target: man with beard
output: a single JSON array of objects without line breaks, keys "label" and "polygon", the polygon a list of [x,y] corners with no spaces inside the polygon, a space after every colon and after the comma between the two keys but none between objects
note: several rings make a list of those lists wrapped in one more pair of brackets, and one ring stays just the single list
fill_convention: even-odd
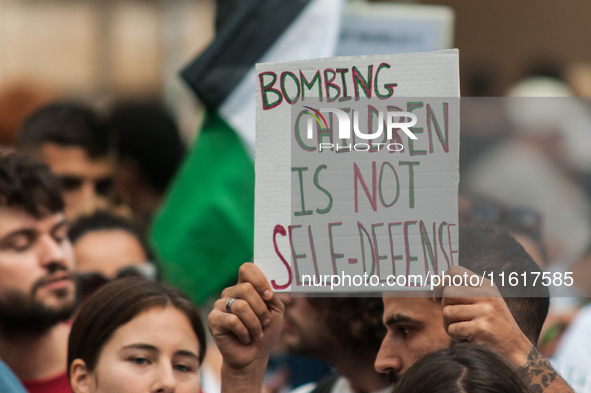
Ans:
[{"label": "man with beard", "polygon": [[[448,347],[452,341],[467,341],[487,347],[502,356],[520,370],[526,379],[532,392],[573,392],[566,382],[553,370],[548,361],[537,352],[535,345],[548,310],[547,287],[527,287],[528,293],[523,293],[523,288],[506,286],[500,288],[485,279],[480,287],[440,285],[427,297],[394,297],[384,294],[384,323],[388,330],[376,362],[376,371],[389,374],[392,383],[423,355]],[[210,328],[224,359],[222,370],[222,392],[234,392],[251,393],[258,392],[259,381],[266,365],[266,355],[280,331],[284,310],[263,274],[252,263],[241,267],[238,284],[225,290],[209,317]],[[540,272],[539,268],[516,241],[502,229],[485,226],[481,227],[465,227],[460,230],[460,252],[461,264],[484,276],[484,267],[497,274],[503,271],[520,273],[524,271]],[[464,267],[454,266],[445,273],[451,276],[467,277],[464,282],[471,282],[470,277],[475,274]],[[238,308],[227,307],[230,298],[244,299]],[[251,337],[257,338],[251,343]]]},{"label": "man with beard", "polygon": [[47,166],[13,153],[0,152],[0,358],[14,371],[30,393],[57,392],[71,392],[65,368],[67,345],[70,326],[62,321],[69,319],[75,308],[75,285],[71,275],[74,264],[72,247],[67,236],[68,226],[64,212],[64,204],[57,181]]},{"label": "man with beard", "polygon": [[[528,287],[520,284],[492,286],[490,280],[483,280],[482,285],[476,287],[462,286],[451,286],[447,279],[446,286],[437,288],[435,292],[422,297],[404,298],[384,293],[384,322],[388,331],[376,360],[376,370],[388,374],[393,383],[413,364],[424,355],[449,346],[450,341],[469,341],[486,346],[510,360],[517,367],[523,367],[529,355],[541,357],[535,349],[549,308],[549,292],[541,278],[534,282],[532,273],[541,274],[539,267],[516,240],[498,225],[461,225],[459,232],[459,266],[452,267],[445,273],[451,276],[455,275],[468,277],[474,274],[489,277],[492,271],[496,278],[502,272],[507,279],[510,275],[531,278]],[[540,368],[537,372],[546,374],[548,381],[556,377],[556,372]],[[443,315],[443,329],[440,323],[434,325],[433,320],[440,320]],[[509,335],[503,332],[521,333]]]},{"label": "man with beard", "polygon": [[289,294],[279,294],[279,299],[285,304],[285,311],[282,336],[284,342],[291,353],[321,359],[334,366],[337,371],[317,384],[308,384],[296,389],[293,393],[322,393],[388,392],[387,380],[374,369],[374,361],[386,332],[381,322],[383,307],[380,297],[361,297],[349,298],[339,297],[331,298],[293,297]]}]

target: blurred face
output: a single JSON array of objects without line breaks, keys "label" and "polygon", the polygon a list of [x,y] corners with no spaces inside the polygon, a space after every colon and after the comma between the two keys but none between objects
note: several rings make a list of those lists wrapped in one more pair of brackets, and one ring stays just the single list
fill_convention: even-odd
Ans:
[{"label": "blurred face", "polygon": [[321,312],[310,303],[306,297],[293,297],[289,294],[277,294],[285,305],[284,322],[281,339],[290,352],[300,355],[317,357],[325,359],[328,354],[334,352],[334,348],[339,345],[337,338],[331,333],[326,326],[325,319]]},{"label": "blurred face", "polygon": [[54,314],[67,314],[73,308],[75,297],[75,286],[70,274],[74,266],[72,246],[67,236],[68,225],[64,213],[52,214],[38,220],[20,208],[0,206],[0,326],[9,330],[11,326],[17,329],[19,324],[34,323],[36,313],[40,313],[49,319]]},{"label": "blurred face", "polygon": [[441,306],[435,303],[428,297],[384,297],[384,314],[383,321],[387,328],[387,334],[383,341],[374,366],[378,372],[387,373],[391,382],[395,383],[404,372],[418,360],[426,354],[449,347],[450,338],[444,330]]},{"label": "blurred face", "polygon": [[82,147],[64,146],[53,143],[45,143],[41,149],[41,160],[47,164],[60,180],[66,207],[66,213],[69,219],[73,220],[82,215],[88,215],[98,210],[108,208],[114,173],[114,162],[109,156],[90,158]]},{"label": "blurred face", "polygon": [[200,389],[199,362],[199,343],[188,318],[176,308],[169,306],[167,307],[155,307],[141,313],[125,325],[120,326],[102,348],[95,370],[91,371],[86,370],[84,362],[77,358],[73,363],[71,369],[71,384],[75,393],[146,393],[150,392],[169,393],[198,393]]},{"label": "blurred face", "polygon": [[74,245],[77,267],[78,272],[98,272],[109,278],[114,278],[120,269],[136,264],[147,261],[148,258],[139,240],[133,234],[121,229],[113,230],[101,230],[89,232],[84,235],[77,240]]}]

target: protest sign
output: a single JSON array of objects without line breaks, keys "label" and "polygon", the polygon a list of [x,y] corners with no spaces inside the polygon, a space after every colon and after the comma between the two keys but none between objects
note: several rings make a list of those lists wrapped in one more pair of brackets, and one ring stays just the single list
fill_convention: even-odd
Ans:
[{"label": "protest sign", "polygon": [[429,276],[440,272],[457,263],[457,205],[459,134],[459,82],[457,49],[428,53],[330,58],[281,63],[257,64],[257,117],[255,207],[255,262],[263,271],[275,290],[290,290],[294,292],[372,292],[388,290],[415,290],[429,286]]}]

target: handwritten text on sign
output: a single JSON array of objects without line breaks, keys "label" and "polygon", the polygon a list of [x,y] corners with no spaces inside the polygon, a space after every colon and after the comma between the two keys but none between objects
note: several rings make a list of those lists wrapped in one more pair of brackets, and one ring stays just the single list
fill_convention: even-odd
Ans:
[{"label": "handwritten text on sign", "polygon": [[[257,161],[262,153],[261,147],[276,149],[285,142],[289,143],[289,166],[276,174],[273,197],[288,199],[290,207],[288,221],[275,221],[272,228],[267,223],[266,244],[274,253],[274,263],[284,270],[283,280],[271,279],[274,288],[305,292],[324,291],[330,283],[320,281],[323,276],[344,274],[376,276],[374,291],[384,291],[378,283],[386,283],[388,276],[436,274],[457,262],[458,108],[458,100],[454,97],[403,97],[396,94],[398,87],[402,87],[404,80],[392,79],[397,73],[379,74],[392,68],[389,63],[382,62],[377,64],[355,65],[314,70],[304,70],[260,73],[260,120],[285,107],[289,109],[289,122],[275,131],[275,143],[257,144]],[[408,280],[406,289],[415,289],[419,283]],[[277,192],[286,185],[285,177],[289,178],[289,189]],[[279,123],[276,118],[267,124],[276,127]],[[265,213],[257,203],[257,216]],[[335,84],[336,76],[341,76],[340,84]],[[345,285],[344,291],[356,290]]]}]

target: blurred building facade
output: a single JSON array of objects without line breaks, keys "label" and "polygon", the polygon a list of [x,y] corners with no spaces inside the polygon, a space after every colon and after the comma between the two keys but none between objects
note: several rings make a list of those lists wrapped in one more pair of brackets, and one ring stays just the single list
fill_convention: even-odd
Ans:
[{"label": "blurred building facade", "polygon": [[98,104],[120,99],[164,99],[168,106],[180,112],[191,112],[195,118],[195,109],[191,103],[192,97],[181,84],[177,76],[179,69],[204,49],[214,37],[215,0],[90,0],[86,1],[60,0],[0,0],[0,90],[20,85],[51,92],[57,96],[83,99]]}]

